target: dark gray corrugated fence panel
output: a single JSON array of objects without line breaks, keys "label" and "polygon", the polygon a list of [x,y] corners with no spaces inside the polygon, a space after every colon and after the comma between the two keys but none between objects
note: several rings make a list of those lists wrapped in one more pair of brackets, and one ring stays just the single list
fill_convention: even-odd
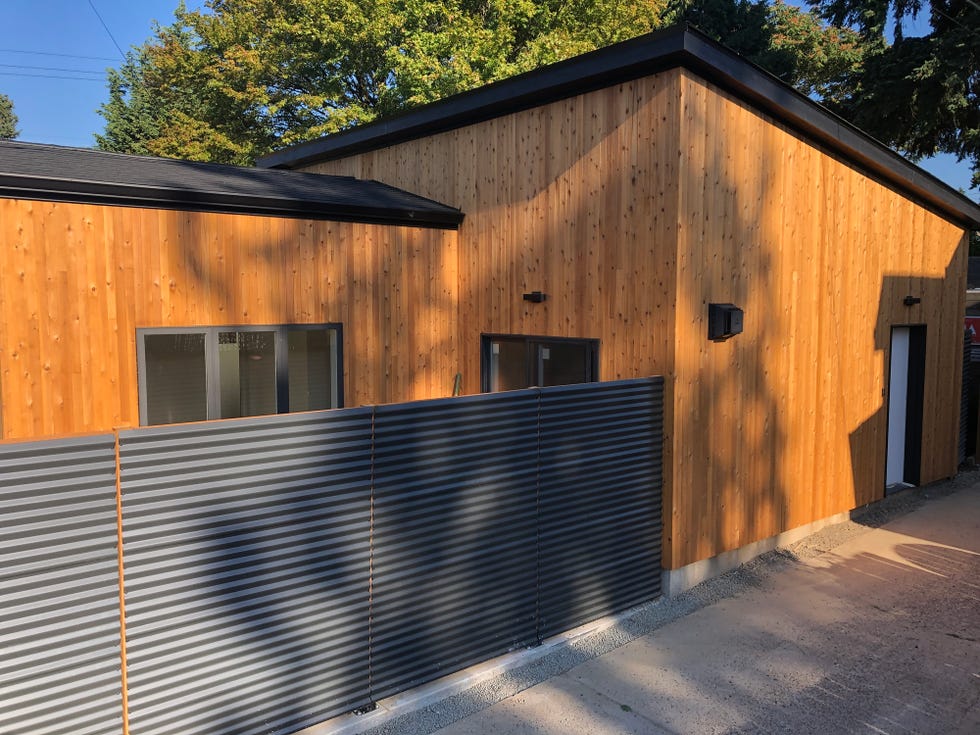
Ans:
[{"label": "dark gray corrugated fence panel", "polygon": [[11,734],[71,733],[75,735],[116,734],[122,731],[118,568],[114,436],[101,435],[72,439],[0,445],[0,732]]},{"label": "dark gray corrugated fence panel", "polygon": [[377,407],[375,423],[375,477],[372,656],[372,692],[375,699],[535,641],[536,432],[537,400],[534,390]]},{"label": "dark gray corrugated fence panel", "polygon": [[121,451],[130,722],[132,735],[290,732],[369,702],[368,669],[371,412],[369,408],[287,415],[140,430],[121,433]]},{"label": "dark gray corrugated fence panel", "polygon": [[619,611],[660,595],[662,516],[663,379],[649,379],[548,388],[541,391],[540,548],[540,636],[546,637],[607,614]]}]

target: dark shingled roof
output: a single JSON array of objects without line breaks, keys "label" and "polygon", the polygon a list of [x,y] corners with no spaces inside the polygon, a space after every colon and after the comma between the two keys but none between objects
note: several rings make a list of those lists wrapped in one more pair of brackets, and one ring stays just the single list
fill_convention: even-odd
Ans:
[{"label": "dark shingled roof", "polygon": [[378,182],[338,176],[329,176],[109,153],[93,150],[0,140],[0,197],[185,210],[206,211],[450,228],[458,227],[464,215],[456,209]]},{"label": "dark shingled roof", "polygon": [[290,147],[261,158],[256,165],[272,168],[294,168],[381,148],[528,109],[676,67],[687,68],[846,159],[856,167],[965,227],[980,228],[980,206],[772,75],[691,27],[678,26],[658,31],[423,106],[337,134]]}]

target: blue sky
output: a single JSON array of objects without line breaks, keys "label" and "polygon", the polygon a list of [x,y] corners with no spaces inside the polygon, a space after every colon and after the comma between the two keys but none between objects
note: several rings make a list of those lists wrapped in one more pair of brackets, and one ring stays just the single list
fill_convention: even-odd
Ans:
[{"label": "blue sky", "polygon": [[[124,51],[150,38],[154,19],[166,24],[171,21],[178,0],[2,0],[3,8],[0,26],[0,91],[12,98],[19,120],[20,140],[85,147],[94,145],[94,134],[103,128],[103,120],[97,113],[98,106],[106,100],[105,68],[119,66],[122,61],[117,45]],[[966,162],[957,163],[952,156],[941,156],[921,164],[924,168],[955,188],[964,189],[969,186],[970,172]],[[201,7],[201,0],[187,0],[188,7]],[[980,191],[968,192],[973,199],[980,200]],[[914,34],[917,23],[905,30]]]}]

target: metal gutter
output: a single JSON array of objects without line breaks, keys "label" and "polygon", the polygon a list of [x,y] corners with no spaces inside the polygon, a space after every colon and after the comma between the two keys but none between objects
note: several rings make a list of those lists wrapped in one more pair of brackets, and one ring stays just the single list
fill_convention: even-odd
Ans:
[{"label": "metal gutter", "polygon": [[305,201],[180,189],[171,189],[112,183],[55,180],[5,174],[0,174],[0,197],[9,198],[143,208],[225,213],[367,223],[457,229],[463,220],[462,212],[446,207],[442,212],[434,211],[347,204],[339,205]]}]

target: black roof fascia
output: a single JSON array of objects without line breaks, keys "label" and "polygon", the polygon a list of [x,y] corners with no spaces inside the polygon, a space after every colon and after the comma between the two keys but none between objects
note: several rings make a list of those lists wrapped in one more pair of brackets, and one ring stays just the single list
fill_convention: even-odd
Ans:
[{"label": "black roof fascia", "polygon": [[0,174],[0,197],[45,201],[188,211],[242,214],[322,220],[429,227],[444,229],[457,229],[463,220],[463,213],[458,210],[442,212],[422,210],[382,208],[360,205],[330,205],[300,200],[290,201],[271,197],[247,196],[199,191],[145,187],[125,184],[55,180],[5,174]]},{"label": "black roof fascia", "polygon": [[416,108],[404,113],[276,152],[258,159],[257,165],[269,168],[291,168],[349,156],[488,120],[676,67],[684,67],[750,103],[792,129],[842,155],[849,162],[878,179],[883,180],[968,228],[980,228],[980,206],[873,138],[767,72],[689,26],[678,26],[646,35]]},{"label": "black roof fascia", "polygon": [[670,28],[642,36],[490,84],[337,133],[286,148],[259,158],[255,165],[266,168],[294,168],[324,160],[331,160],[439,133],[535,107],[677,66],[684,52],[684,34],[677,28]]},{"label": "black roof fascia", "polygon": [[917,166],[890,148],[759,67],[700,33],[688,33],[684,66],[742,98],[781,122],[832,150],[843,154],[848,161],[879,179],[883,179],[968,228],[980,228],[980,206],[936,177]]},{"label": "black roof fascia", "polygon": [[133,155],[18,141],[0,141],[0,197],[162,209],[215,212],[457,229],[464,216],[458,209],[379,182],[340,176],[330,176]]}]

